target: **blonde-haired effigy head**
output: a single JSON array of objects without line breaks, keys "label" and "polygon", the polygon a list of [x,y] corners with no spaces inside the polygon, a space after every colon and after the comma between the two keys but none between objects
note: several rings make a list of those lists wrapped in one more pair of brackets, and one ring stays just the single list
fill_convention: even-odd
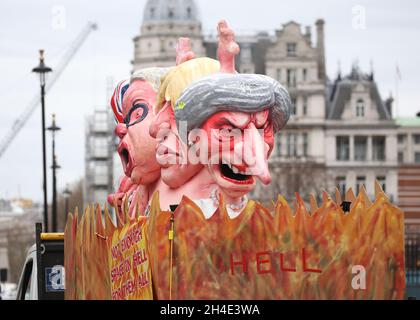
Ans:
[{"label": "blonde-haired effigy head", "polygon": [[195,81],[212,74],[220,72],[220,65],[219,61],[206,57],[189,60],[183,63],[178,66],[173,68],[163,77],[157,99],[157,105],[156,103],[155,113],[159,112],[167,101],[170,101],[172,106],[174,106],[178,98],[189,85]]}]

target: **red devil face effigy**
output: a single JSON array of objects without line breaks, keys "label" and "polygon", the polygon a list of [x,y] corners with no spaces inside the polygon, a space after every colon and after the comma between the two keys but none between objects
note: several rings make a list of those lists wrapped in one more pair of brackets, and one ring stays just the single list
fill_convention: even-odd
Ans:
[{"label": "red devil face effigy", "polygon": [[236,74],[215,74],[201,79],[190,86],[179,98],[175,107],[175,117],[179,123],[184,122],[188,133],[189,145],[196,145],[196,149],[200,154],[200,161],[207,166],[214,180],[226,195],[233,197],[243,196],[255,187],[256,179],[260,180],[263,184],[269,184],[271,180],[268,165],[268,158],[273,148],[274,134],[282,128],[289,118],[290,98],[285,89],[276,80],[260,75]]},{"label": "red devil face effigy", "polygon": [[208,167],[213,178],[218,185],[222,188],[224,192],[232,197],[239,197],[251,191],[255,186],[255,177],[259,178],[263,184],[269,184],[271,181],[267,160],[273,146],[273,126],[270,120],[268,110],[253,113],[235,112],[219,112],[212,116],[204,123],[203,128],[208,138],[208,155],[210,155]]}]

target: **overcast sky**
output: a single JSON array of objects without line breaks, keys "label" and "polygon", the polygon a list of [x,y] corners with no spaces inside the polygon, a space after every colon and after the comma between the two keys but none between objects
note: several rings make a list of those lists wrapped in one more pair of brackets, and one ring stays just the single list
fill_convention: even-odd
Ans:
[{"label": "overcast sky", "polygon": [[[58,175],[59,186],[62,190],[66,183],[71,183],[84,175],[85,117],[96,108],[104,108],[106,104],[106,86],[108,76],[118,80],[128,77],[133,57],[133,37],[139,34],[145,0],[94,1],[70,0],[55,1],[1,0],[0,9],[0,96],[2,104],[0,108],[0,140],[8,132],[12,123],[22,112],[39,89],[37,78],[29,72],[38,62],[38,49],[45,48],[47,64],[54,68],[73,40],[89,21],[97,22],[99,29],[91,34],[48,95],[46,101],[46,121],[49,126],[52,113],[56,113],[58,125],[62,127],[57,139],[58,162],[62,167]],[[330,77],[336,77],[339,60],[344,74],[349,71],[353,62],[357,60],[362,69],[369,72],[372,59],[378,85],[383,98],[395,91],[396,64],[401,70],[402,80],[399,85],[399,116],[412,116],[420,110],[419,77],[420,73],[419,52],[420,21],[419,16],[420,2],[416,0],[376,0],[366,1],[340,0],[294,1],[272,0],[196,0],[205,32],[215,31],[218,20],[225,18],[235,31],[242,33],[266,30],[272,33],[286,22],[293,20],[305,26],[310,24],[315,35],[314,23],[319,17],[325,20],[327,72]],[[40,107],[33,115],[0,160],[0,198],[20,195],[38,200],[42,200],[42,167]],[[364,29],[354,25],[357,5],[361,5],[365,9],[366,16]],[[48,159],[50,167],[50,136],[48,135]],[[60,17],[64,18],[64,24],[56,24]],[[58,12],[64,12],[64,16],[58,16]],[[50,176],[48,182],[51,188]]]}]

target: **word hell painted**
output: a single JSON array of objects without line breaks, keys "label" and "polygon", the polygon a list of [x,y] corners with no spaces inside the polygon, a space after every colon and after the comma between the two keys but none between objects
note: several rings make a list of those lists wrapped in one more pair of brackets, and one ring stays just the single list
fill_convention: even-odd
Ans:
[{"label": "word hell painted", "polygon": [[[315,264],[311,261],[308,253],[306,249],[302,248],[300,254],[288,254],[277,252],[268,251],[258,252],[255,254],[244,254],[235,256],[234,254],[230,254],[229,265],[229,271],[231,275],[241,272],[245,274],[249,274],[251,266],[255,266],[256,273],[260,275],[265,274],[271,274],[275,272],[299,272],[297,266],[300,258],[301,271],[305,273],[322,273],[322,270],[314,266]],[[226,270],[222,265],[219,270],[222,272]]]}]

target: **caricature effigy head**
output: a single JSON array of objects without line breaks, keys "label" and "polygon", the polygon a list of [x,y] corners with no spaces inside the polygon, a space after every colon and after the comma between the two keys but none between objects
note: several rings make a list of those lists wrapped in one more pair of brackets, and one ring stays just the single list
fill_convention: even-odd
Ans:
[{"label": "caricature effigy head", "polygon": [[[263,184],[269,184],[271,180],[268,164],[268,159],[274,145],[274,134],[283,128],[289,118],[291,102],[286,90],[275,80],[262,75],[236,74],[216,74],[204,78],[191,85],[179,98],[175,106],[175,119],[186,124],[190,144],[197,145],[197,150],[207,156],[200,156],[201,161],[205,161],[214,180],[225,193],[232,197],[240,197],[254,189],[257,177]],[[195,138],[199,137],[198,143]],[[207,138],[206,142],[203,137]]]},{"label": "caricature effigy head", "polygon": [[160,86],[160,80],[162,76],[168,72],[169,68],[150,68],[135,72],[130,79],[130,83],[122,82],[118,85],[111,100],[111,104],[118,123],[115,129],[115,133],[120,139],[118,151],[123,167],[125,175],[130,178],[134,184],[143,185],[147,185],[156,181],[160,176],[160,166],[157,162],[155,156],[156,140],[149,133],[149,128],[155,116],[154,111],[154,107],[156,103],[156,96]]},{"label": "caricature effigy head", "polygon": [[193,144],[200,154],[200,162],[207,166],[210,173],[216,183],[224,194],[234,198],[241,197],[254,189],[257,177],[263,184],[269,184],[271,180],[268,164],[268,159],[274,145],[274,134],[283,128],[289,119],[291,103],[290,96],[284,87],[277,81],[264,75],[248,74],[237,74],[234,68],[234,57],[239,51],[239,47],[235,46],[231,30],[227,26],[226,22],[222,21],[219,25],[219,36],[228,35],[228,41],[220,41],[218,53],[222,72],[210,75],[197,80],[184,90],[174,104],[174,114],[179,127],[183,124],[187,127],[188,145]]},{"label": "caricature effigy head", "polygon": [[[204,76],[220,71],[220,65],[218,61],[210,58],[197,58],[185,61],[177,59],[178,66],[174,68],[163,78],[161,88],[159,92],[155,118],[150,129],[150,134],[156,138],[158,144],[156,150],[156,158],[161,167],[161,177],[164,183],[171,188],[175,189],[183,185],[199,172],[204,166],[199,163],[190,163],[188,156],[188,146],[184,143],[185,139],[179,138],[183,131],[178,128],[173,106],[183,90],[196,80]],[[186,47],[182,48],[178,47],[178,56],[183,56],[182,51],[188,52],[189,42],[187,39],[180,39],[179,45],[183,42]]]}]

